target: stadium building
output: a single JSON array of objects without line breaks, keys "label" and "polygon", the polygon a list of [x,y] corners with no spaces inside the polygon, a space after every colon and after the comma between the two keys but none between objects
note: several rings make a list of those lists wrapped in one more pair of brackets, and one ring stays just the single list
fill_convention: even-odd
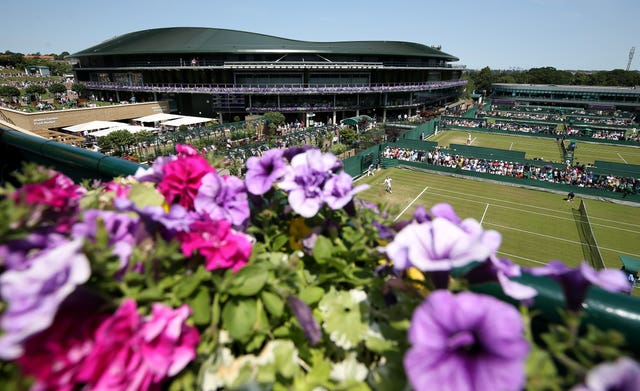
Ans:
[{"label": "stadium building", "polygon": [[636,87],[601,86],[556,85],[528,84],[493,83],[492,87],[493,91],[491,99],[494,104],[524,104],[562,106],[576,106],[588,109],[640,111],[640,88]]},{"label": "stadium building", "polygon": [[451,65],[459,59],[434,47],[411,42],[381,41],[308,42],[240,31],[210,28],[162,28],[135,32],[114,38],[69,56],[76,61],[74,71],[77,82],[85,84],[89,92],[100,99],[119,101],[134,101],[169,100],[172,111],[183,114],[219,117],[226,120],[247,115],[278,111],[286,115],[289,120],[297,119],[304,122],[308,119],[322,123],[334,123],[348,117],[367,115],[381,120],[414,115],[421,110],[453,102],[460,96],[466,82],[460,79],[464,67]]}]

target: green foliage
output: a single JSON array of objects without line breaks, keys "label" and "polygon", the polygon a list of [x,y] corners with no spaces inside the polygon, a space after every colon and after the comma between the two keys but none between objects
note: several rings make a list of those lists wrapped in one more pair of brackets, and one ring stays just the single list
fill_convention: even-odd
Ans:
[{"label": "green foliage", "polygon": [[122,151],[128,147],[136,143],[136,139],[133,134],[126,130],[118,130],[106,135],[108,136],[98,137],[97,144],[100,149],[104,151],[109,151],[114,150],[118,152]]},{"label": "green foliage", "polygon": [[28,86],[23,91],[27,94],[35,94],[37,95],[44,94],[48,91],[47,90],[46,88],[40,85],[37,85],[33,84]]},{"label": "green foliage", "polygon": [[491,91],[491,84],[494,82],[493,77],[493,73],[489,67],[483,67],[478,73],[472,74],[470,78],[473,82],[476,88],[476,91],[479,93],[483,91],[488,95]]},{"label": "green foliage", "polygon": [[358,138],[358,135],[354,129],[348,126],[343,128],[340,131],[340,142],[345,145],[348,146],[352,146]]},{"label": "green foliage", "polygon": [[20,91],[17,87],[9,86],[0,86],[0,96],[9,97],[16,97],[20,96]]},{"label": "green foliage", "polygon": [[73,83],[71,90],[77,93],[80,97],[84,96],[85,93],[87,89],[85,85],[81,83]]},{"label": "green foliage", "polygon": [[335,143],[337,144],[332,144],[330,148],[329,149],[330,152],[336,155],[340,155],[346,151],[347,150],[347,146],[345,144],[339,143]]},{"label": "green foliage", "polygon": [[269,129],[274,130],[284,123],[285,119],[285,117],[282,113],[278,112],[269,112],[264,114],[264,117],[267,121]]},{"label": "green foliage", "polygon": [[528,70],[519,71],[515,70],[503,71],[505,70],[491,71],[487,66],[479,71],[470,71],[468,74],[469,80],[477,91],[488,88],[491,83],[541,84],[572,85],[613,86],[626,86],[630,87],[640,85],[640,72],[617,69],[606,71],[591,72],[558,70],[552,67],[546,67],[532,68]]},{"label": "green foliage", "polygon": [[53,83],[48,87],[48,91],[53,94],[62,94],[66,93],[67,89],[63,84],[57,83]]}]

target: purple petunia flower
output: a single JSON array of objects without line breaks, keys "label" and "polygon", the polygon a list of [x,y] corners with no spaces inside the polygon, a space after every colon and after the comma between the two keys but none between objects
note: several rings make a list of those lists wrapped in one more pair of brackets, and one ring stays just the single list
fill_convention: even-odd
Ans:
[{"label": "purple petunia flower", "polygon": [[551,261],[547,265],[535,268],[530,268],[526,270],[530,273],[538,276],[548,276],[559,282],[563,289],[568,308],[573,311],[579,310],[586,297],[589,286],[594,285],[611,292],[630,292],[632,287],[622,271],[607,269],[596,271],[583,261],[579,267],[571,268],[559,261]]},{"label": "purple petunia flower", "polygon": [[291,162],[293,158],[299,154],[305,153],[307,151],[313,149],[313,147],[309,145],[302,145],[300,146],[294,146],[287,149],[283,151],[283,158],[284,158],[289,162]]},{"label": "purple petunia flower", "polygon": [[30,267],[36,253],[40,251],[47,251],[67,241],[64,236],[55,232],[49,227],[43,230],[31,232],[26,237],[12,240],[0,245],[0,265],[12,270],[23,270]]},{"label": "purple petunia flower", "polygon": [[413,214],[413,220],[418,223],[422,223],[427,222],[431,220],[431,218],[427,213],[425,208],[421,205],[416,207]]},{"label": "purple petunia flower", "polygon": [[91,273],[89,262],[85,255],[81,252],[82,240],[75,240],[66,242],[49,251],[40,252],[30,263],[30,267],[24,270],[9,270],[0,276],[0,289],[3,300],[7,303],[7,307],[3,314],[0,323],[4,332],[0,339],[0,359],[14,359],[22,355],[22,344],[26,338],[50,326],[62,301],[74,291],[78,285],[85,283],[89,278]]},{"label": "purple petunia flower", "polygon": [[287,296],[287,302],[301,326],[311,345],[315,345],[321,340],[322,332],[319,325],[313,317],[312,312],[308,305],[306,303],[294,296]]},{"label": "purple petunia flower", "polygon": [[414,390],[466,391],[477,390],[521,390],[525,380],[525,362],[529,350],[529,346],[524,336],[524,327],[521,316],[515,308],[492,297],[468,292],[455,295],[449,291],[439,290],[430,294],[426,299],[414,312],[408,334],[409,340],[412,346],[404,356],[404,369]]},{"label": "purple petunia flower", "polygon": [[169,240],[176,236],[177,232],[188,232],[190,224],[202,217],[194,211],[190,211],[178,204],[172,204],[168,212],[161,206],[154,206],[148,205],[142,208],[137,207],[134,203],[127,199],[118,197],[114,199],[113,203],[115,208],[121,212],[135,212],[140,216],[140,220],[144,225],[147,232],[151,233],[159,231],[164,239]]},{"label": "purple petunia flower", "polygon": [[112,252],[120,258],[120,270],[125,270],[128,264],[135,245],[148,236],[144,228],[139,219],[135,219],[127,214],[110,211],[98,210],[92,209],[85,212],[81,221],[72,227],[72,237],[77,238],[87,238],[95,240],[98,228],[98,221],[102,222],[108,234],[108,244],[113,247]]},{"label": "purple petunia flower", "polygon": [[316,149],[311,149],[303,153],[297,155],[292,158],[291,165],[287,167],[283,180],[279,183],[279,187],[287,191],[289,203],[293,210],[304,217],[311,217],[316,214],[324,202],[323,195],[324,182],[332,176],[331,172],[337,162],[337,158],[331,154],[322,154],[320,150]]},{"label": "purple petunia flower", "polygon": [[235,176],[226,176],[222,177],[213,171],[204,175],[202,178],[200,187],[194,201],[194,207],[197,212],[207,214],[213,220],[227,220],[231,222],[234,227],[240,227],[246,222],[250,215],[248,200],[244,182]]},{"label": "purple petunia flower", "polygon": [[165,174],[164,173],[164,167],[173,160],[177,160],[175,156],[164,156],[162,157],[158,157],[154,162],[152,166],[146,169],[142,168],[138,168],[133,177],[140,182],[151,182],[156,184],[160,183]]},{"label": "purple petunia flower", "polygon": [[369,188],[369,185],[361,185],[354,188],[353,185],[353,181],[352,177],[343,171],[338,174],[328,179],[325,184],[323,194],[325,202],[331,209],[335,210],[340,209],[346,205],[350,201],[351,201],[354,195]]},{"label": "purple petunia flower", "polygon": [[571,391],[608,391],[612,390],[621,391],[635,391],[640,390],[640,365],[635,361],[627,357],[622,357],[613,363],[604,363],[597,366],[590,370],[585,379],[585,384],[574,387]]},{"label": "purple petunia flower", "polygon": [[537,295],[537,291],[533,288],[511,280],[510,278],[521,276],[521,268],[507,259],[497,257],[493,254],[482,264],[474,268],[464,276],[470,283],[481,283],[491,281],[497,281],[506,295],[514,299],[527,302]]},{"label": "purple petunia flower", "polygon": [[415,223],[409,224],[396,234],[395,238],[386,248],[386,253],[393,262],[396,269],[406,269],[413,266],[423,271],[448,271],[454,268],[464,266],[474,261],[483,260],[490,256],[498,247],[502,237],[498,232],[490,230],[484,231],[476,220],[467,219],[458,224],[441,217],[437,217],[430,221],[419,224]]},{"label": "purple petunia flower", "polygon": [[268,191],[276,181],[280,179],[284,176],[287,164],[283,157],[283,151],[278,149],[272,149],[267,151],[260,157],[250,157],[247,162],[247,171],[245,179],[247,189],[251,194],[262,195]]}]

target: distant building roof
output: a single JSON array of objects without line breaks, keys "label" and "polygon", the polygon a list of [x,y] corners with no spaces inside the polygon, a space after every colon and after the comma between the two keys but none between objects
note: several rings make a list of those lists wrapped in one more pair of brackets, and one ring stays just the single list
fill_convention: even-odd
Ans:
[{"label": "distant building roof", "polygon": [[113,38],[67,57],[74,58],[108,55],[156,54],[173,53],[233,53],[237,54],[266,53],[292,53],[347,54],[405,56],[439,58],[449,61],[458,61],[456,57],[429,46],[417,43],[396,41],[354,41],[332,42],[311,42],[288,39],[262,34],[225,29],[209,28],[173,27],[137,31]]},{"label": "distant building roof", "polygon": [[495,90],[497,88],[505,90],[518,90],[541,91],[572,92],[612,93],[623,93],[640,94],[640,88],[636,87],[604,86],[593,86],[571,85],[536,84],[524,84],[502,83],[493,83],[492,86]]}]

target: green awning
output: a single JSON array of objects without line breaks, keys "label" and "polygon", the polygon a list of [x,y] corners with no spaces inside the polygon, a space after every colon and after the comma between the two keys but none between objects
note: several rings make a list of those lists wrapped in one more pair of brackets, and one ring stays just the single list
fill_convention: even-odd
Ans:
[{"label": "green awning", "polygon": [[341,124],[352,125],[356,125],[362,122],[372,122],[373,120],[374,119],[366,115],[359,115],[361,116],[352,117],[341,120]]},{"label": "green awning", "polygon": [[629,256],[620,256],[620,258],[623,264],[625,271],[636,274],[640,271],[640,259],[638,258],[633,257]]}]

